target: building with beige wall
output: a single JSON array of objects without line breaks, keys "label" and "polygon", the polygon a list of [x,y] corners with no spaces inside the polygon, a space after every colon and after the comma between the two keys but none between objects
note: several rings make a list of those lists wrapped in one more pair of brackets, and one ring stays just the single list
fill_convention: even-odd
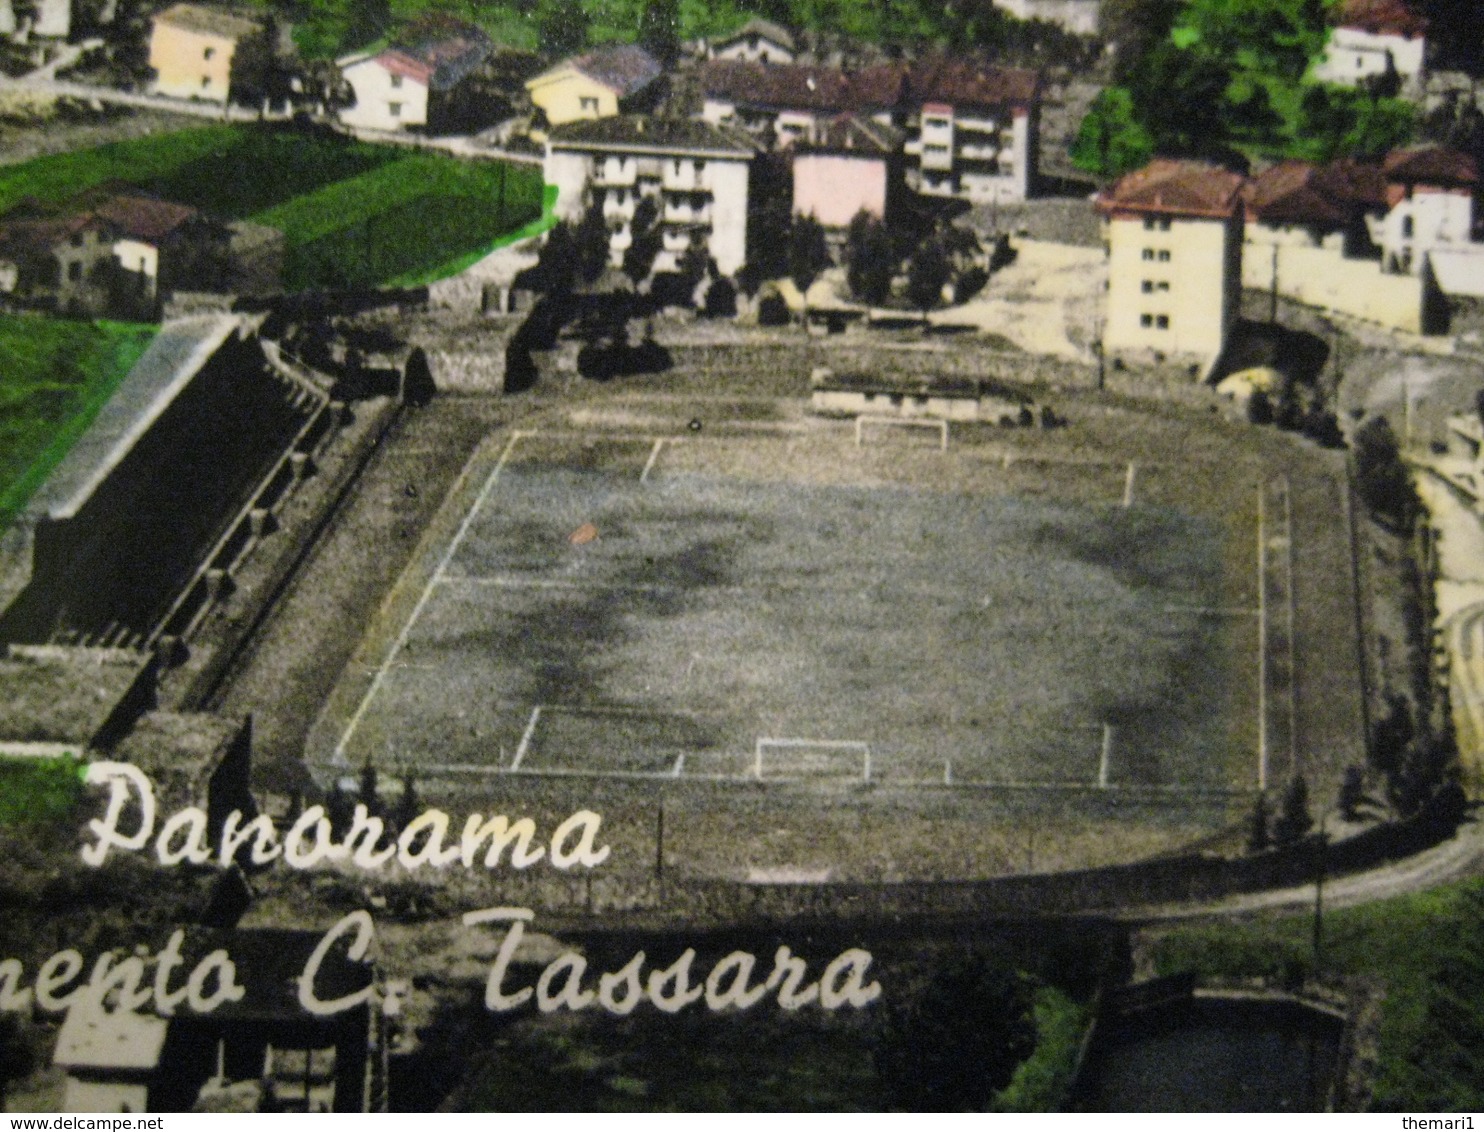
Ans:
[{"label": "building with beige wall", "polygon": [[728,35],[711,40],[709,45],[710,57],[776,64],[786,64],[794,62],[797,52],[795,40],[788,30],[768,20],[754,17],[749,19],[740,27]]},{"label": "building with beige wall", "polygon": [[259,82],[272,53],[263,22],[228,9],[195,4],[177,4],[154,16],[149,47],[149,64],[156,74],[150,85],[151,92],[172,97],[225,103]]},{"label": "building with beige wall", "polygon": [[887,222],[901,186],[900,160],[903,134],[894,127],[854,115],[840,115],[795,144],[792,151],[793,214],[813,216],[827,229],[845,229],[860,211]]},{"label": "building with beige wall", "polygon": [[663,68],[647,51],[636,45],[624,44],[595,51],[569,59],[527,81],[525,85],[532,102],[544,115],[548,126],[553,127],[576,121],[600,119],[643,108],[663,75]]},{"label": "building with beige wall", "polygon": [[746,260],[750,169],[757,151],[750,139],[736,131],[698,121],[628,115],[589,122],[574,122],[554,129],[548,137],[544,170],[546,183],[557,188],[556,214],[569,222],[579,222],[589,207],[600,207],[609,227],[611,261],[617,265],[633,242],[635,213],[641,199],[653,200],[662,232],[662,248],[655,262],[655,270],[671,270],[691,246],[703,247],[723,274],[734,274]]},{"label": "building with beige wall", "polygon": [[1218,358],[1238,315],[1242,276],[1242,177],[1223,168],[1202,163],[1159,159],[1127,176],[1097,198],[1097,208],[1105,220],[1109,265],[1109,285],[1102,345],[1109,356],[1132,355],[1139,358],[1189,357],[1208,365]]}]

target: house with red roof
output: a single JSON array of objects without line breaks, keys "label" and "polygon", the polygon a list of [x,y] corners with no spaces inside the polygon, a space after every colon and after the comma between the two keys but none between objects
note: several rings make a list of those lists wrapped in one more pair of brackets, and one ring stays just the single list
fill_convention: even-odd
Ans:
[{"label": "house with red roof", "polygon": [[351,55],[338,60],[342,76],[354,92],[355,104],[340,111],[341,121],[355,128],[395,131],[420,128],[436,133],[459,128],[469,100],[469,80],[493,52],[493,44],[481,29],[449,20],[422,23],[405,34],[398,44],[376,52]]},{"label": "house with red roof", "polygon": [[1322,165],[1293,158],[1274,165],[1248,181],[1242,192],[1245,214],[1244,237],[1247,244],[1327,248],[1347,257],[1376,256],[1380,225],[1388,209],[1385,180],[1380,164],[1344,159]]},{"label": "house with red roof", "polygon": [[1475,201],[1479,178],[1475,161],[1466,154],[1437,145],[1425,145],[1392,151],[1381,164],[1389,207],[1383,224],[1381,242],[1383,265],[1388,272],[1415,274],[1421,270],[1425,257],[1442,250],[1471,244]]},{"label": "house with red roof", "polygon": [[618,44],[568,59],[527,81],[525,86],[533,104],[544,116],[547,127],[555,127],[570,122],[605,118],[648,108],[661,88],[663,67],[648,51],[635,44]]},{"label": "house with red roof", "polygon": [[153,318],[159,298],[175,290],[218,290],[222,286],[229,252],[230,231],[194,208],[160,199],[129,186],[109,182],[73,198],[58,210],[30,201],[0,219],[0,289],[21,305],[44,307],[79,314]]},{"label": "house with red roof", "polygon": [[1352,86],[1393,73],[1404,82],[1421,78],[1425,69],[1427,20],[1404,0],[1342,0],[1332,10],[1332,26],[1323,57],[1314,70],[1314,77],[1322,81]]},{"label": "house with red roof", "polygon": [[1111,356],[1130,355],[1140,359],[1193,358],[1208,366],[1218,358],[1238,315],[1242,281],[1243,177],[1224,168],[1199,162],[1159,159],[1126,176],[1098,196],[1096,206],[1105,221],[1109,261],[1109,286],[1102,347]]}]

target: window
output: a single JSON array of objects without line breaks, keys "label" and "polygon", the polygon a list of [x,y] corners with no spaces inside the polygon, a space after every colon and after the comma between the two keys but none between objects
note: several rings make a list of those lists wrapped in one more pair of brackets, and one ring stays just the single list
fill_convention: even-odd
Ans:
[{"label": "window", "polygon": [[402,103],[398,102],[388,102],[388,112],[391,117],[400,117],[402,110]]},{"label": "window", "polygon": [[1171,254],[1169,250],[1160,250],[1157,254],[1157,262],[1170,262],[1171,258]]},{"label": "window", "polygon": [[676,158],[673,162],[675,175],[679,175],[681,171],[682,163],[680,159]]},{"label": "window", "polygon": [[1141,254],[1143,261],[1155,261],[1155,251],[1151,248],[1144,248]]},{"label": "window", "polygon": [[208,76],[202,76],[201,85],[203,89],[210,88],[212,79]]},{"label": "window", "polygon": [[82,247],[84,243],[84,237],[83,233],[75,233],[70,237],[70,242],[73,247]]},{"label": "window", "polygon": [[1143,223],[1144,229],[1148,231],[1169,231],[1171,227],[1171,220],[1167,217],[1145,217]]},{"label": "window", "polygon": [[1155,319],[1155,325],[1157,329],[1165,330],[1169,329],[1170,321],[1168,315],[1158,315]]},{"label": "window", "polygon": [[394,89],[400,89],[403,84],[403,76],[400,74],[392,74],[390,77],[390,86]]},{"label": "window", "polygon": [[1170,285],[1168,281],[1156,281],[1154,289],[1158,292],[1168,292],[1170,289]]},{"label": "window", "polygon": [[580,110],[585,113],[592,113],[596,114],[599,110],[599,101],[597,97],[589,96],[582,96],[579,100]]},{"label": "window", "polygon": [[705,165],[705,161],[699,159],[694,161],[694,170],[697,175],[699,175],[703,172]]},{"label": "window", "polygon": [[1414,218],[1410,215],[1405,215],[1402,220],[1402,237],[1408,239],[1414,237]]},{"label": "window", "polygon": [[82,263],[78,261],[74,261],[68,264],[67,271],[67,276],[70,281],[79,281],[82,277]]},{"label": "window", "polygon": [[1141,284],[1141,292],[1147,294],[1153,292],[1154,288],[1153,282],[1149,280],[1144,280]]},{"label": "window", "polygon": [[208,61],[212,60],[216,53],[216,48],[212,47],[205,47],[203,53],[203,58]]},{"label": "window", "polygon": [[1153,316],[1149,314],[1142,314],[1140,317],[1140,325],[1144,328],[1151,328],[1153,325]]}]

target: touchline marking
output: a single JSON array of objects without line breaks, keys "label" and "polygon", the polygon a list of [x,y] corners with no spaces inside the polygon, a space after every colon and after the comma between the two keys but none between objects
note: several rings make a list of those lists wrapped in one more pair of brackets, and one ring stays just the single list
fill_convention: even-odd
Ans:
[{"label": "touchline marking", "polygon": [[641,473],[640,482],[643,483],[647,481],[648,476],[656,463],[666,442],[665,438],[656,438],[647,461]]},{"label": "touchline marking", "polygon": [[412,629],[470,528],[474,518],[481,510],[519,440],[526,434],[520,430],[512,430],[509,440],[472,506],[463,519],[450,543],[424,588],[411,614],[394,641],[390,650],[377,670],[370,686],[360,701],[335,749],[334,762],[344,764],[346,749],[397,656],[404,646]]},{"label": "touchline marking", "polygon": [[518,744],[513,760],[509,769],[513,772],[519,770],[522,762],[527,752],[542,713],[542,707],[538,705],[533,708],[527,725]]}]

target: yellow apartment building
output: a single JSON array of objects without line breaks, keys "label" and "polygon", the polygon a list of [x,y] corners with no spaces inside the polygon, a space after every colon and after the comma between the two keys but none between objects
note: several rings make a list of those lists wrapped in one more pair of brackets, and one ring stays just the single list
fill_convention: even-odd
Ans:
[{"label": "yellow apartment building", "polygon": [[1158,361],[1173,357],[1195,359],[1207,366],[1216,360],[1238,315],[1241,287],[1243,223],[1242,176],[1214,165],[1159,159],[1126,176],[1098,197],[1097,208],[1104,218],[1110,277],[1102,342],[1107,353],[1140,361]]}]

